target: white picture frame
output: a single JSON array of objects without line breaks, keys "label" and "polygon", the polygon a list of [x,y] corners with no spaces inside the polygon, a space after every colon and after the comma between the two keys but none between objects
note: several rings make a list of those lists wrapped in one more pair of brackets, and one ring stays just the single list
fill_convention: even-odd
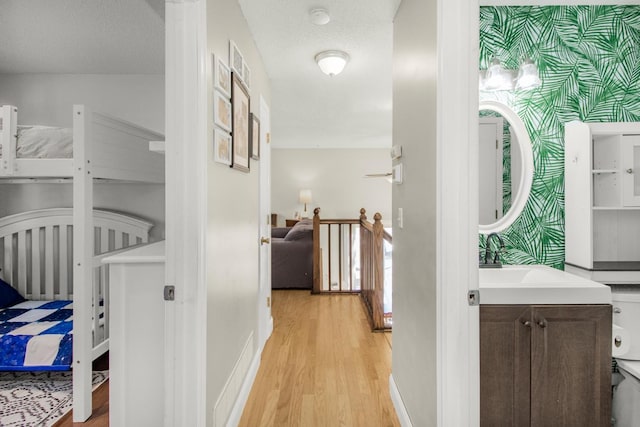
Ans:
[{"label": "white picture frame", "polygon": [[238,76],[243,79],[244,58],[241,52],[233,40],[229,40],[229,68]]},{"label": "white picture frame", "polygon": [[213,76],[214,88],[220,92],[224,95],[229,99],[231,95],[231,71],[229,67],[223,62],[222,58],[216,56],[212,54]]},{"label": "white picture frame", "polygon": [[248,89],[252,88],[251,87],[251,71],[247,63],[243,61],[243,67],[242,80],[247,88]]},{"label": "white picture frame", "polygon": [[216,127],[214,130],[213,143],[214,161],[225,165],[230,166],[232,161],[232,139],[230,134]]},{"label": "white picture frame", "polygon": [[215,125],[228,132],[231,132],[232,128],[232,106],[230,101],[220,92],[214,90],[213,99],[214,121]]}]

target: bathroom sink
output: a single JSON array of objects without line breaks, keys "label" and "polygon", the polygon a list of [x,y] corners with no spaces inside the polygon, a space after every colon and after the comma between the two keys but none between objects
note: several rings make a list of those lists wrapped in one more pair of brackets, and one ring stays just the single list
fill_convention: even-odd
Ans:
[{"label": "bathroom sink", "polygon": [[611,304],[611,292],[608,286],[562,271],[543,265],[506,265],[498,269],[479,269],[480,304]]}]

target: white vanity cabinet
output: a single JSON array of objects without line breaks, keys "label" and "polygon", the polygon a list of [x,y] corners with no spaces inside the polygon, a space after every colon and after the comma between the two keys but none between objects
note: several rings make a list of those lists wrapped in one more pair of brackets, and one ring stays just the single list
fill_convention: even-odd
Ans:
[{"label": "white vanity cabinet", "polygon": [[109,417],[111,426],[163,426],[164,416],[165,323],[165,303],[163,292],[165,280],[165,242],[162,241],[118,253],[103,260],[104,264],[109,264],[110,284],[110,348],[109,353],[110,375]]},{"label": "white vanity cabinet", "polygon": [[640,283],[640,123],[587,123],[573,121],[565,124],[565,254],[566,270],[603,283]]}]

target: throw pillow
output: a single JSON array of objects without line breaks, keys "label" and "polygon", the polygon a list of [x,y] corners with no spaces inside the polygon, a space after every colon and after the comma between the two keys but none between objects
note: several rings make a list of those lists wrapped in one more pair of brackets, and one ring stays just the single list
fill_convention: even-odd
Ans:
[{"label": "throw pillow", "polygon": [[13,288],[7,283],[0,278],[0,308],[6,308],[25,301],[25,299],[19,294],[17,290]]}]

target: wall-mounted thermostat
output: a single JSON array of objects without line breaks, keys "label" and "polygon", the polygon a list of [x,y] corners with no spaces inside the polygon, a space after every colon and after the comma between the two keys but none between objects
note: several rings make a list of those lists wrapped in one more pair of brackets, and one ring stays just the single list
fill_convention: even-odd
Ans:
[{"label": "wall-mounted thermostat", "polygon": [[394,166],[393,167],[393,182],[400,184],[403,182],[403,166],[401,163]]},{"label": "wall-mounted thermostat", "polygon": [[394,160],[399,158],[402,157],[402,146],[400,145],[395,145],[391,148],[390,153],[391,159]]}]

